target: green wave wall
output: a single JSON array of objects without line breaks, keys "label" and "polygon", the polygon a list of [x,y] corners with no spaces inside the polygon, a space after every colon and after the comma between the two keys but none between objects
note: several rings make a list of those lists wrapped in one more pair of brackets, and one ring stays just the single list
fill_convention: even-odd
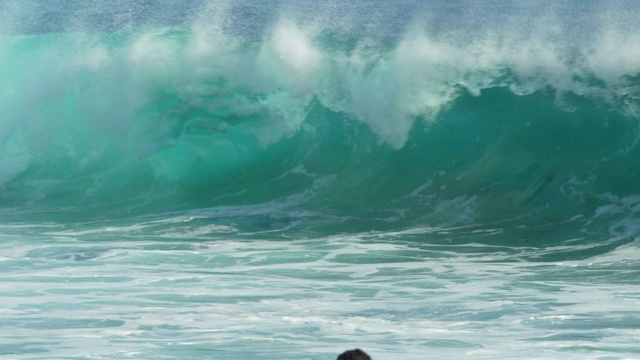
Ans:
[{"label": "green wave wall", "polygon": [[0,41],[0,80],[3,84],[0,127],[0,201],[7,216],[86,219],[139,215],[194,209],[218,209],[229,216],[253,216],[257,213],[282,212],[324,224],[348,224],[351,230],[475,224],[557,224],[580,219],[581,229],[606,217],[606,227],[636,216],[639,189],[638,159],[639,61],[621,51],[613,61],[602,56],[619,38],[607,32],[590,48],[576,48],[571,57],[558,56],[558,43],[544,44],[539,37],[517,38],[432,36],[415,28],[396,38],[359,38],[335,31],[310,30],[284,18],[257,37],[230,34],[216,24],[198,21],[187,27],[155,27],[108,33],[75,32],[1,36]]}]

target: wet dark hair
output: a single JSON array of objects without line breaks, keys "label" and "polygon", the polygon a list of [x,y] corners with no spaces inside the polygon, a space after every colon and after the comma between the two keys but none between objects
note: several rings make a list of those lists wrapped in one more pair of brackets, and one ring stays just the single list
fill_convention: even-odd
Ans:
[{"label": "wet dark hair", "polygon": [[360,349],[355,349],[353,350],[348,350],[344,352],[338,356],[337,360],[371,360],[371,358],[367,353]]}]

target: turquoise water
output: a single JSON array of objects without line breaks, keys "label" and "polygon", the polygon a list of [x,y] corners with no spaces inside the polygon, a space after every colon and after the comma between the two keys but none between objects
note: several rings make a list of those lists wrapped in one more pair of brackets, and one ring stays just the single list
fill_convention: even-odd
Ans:
[{"label": "turquoise water", "polygon": [[638,5],[631,1],[524,3],[506,1],[358,2],[70,1],[8,1],[0,3],[0,356],[13,359],[331,359],[347,348],[362,347],[376,359],[631,359],[639,356],[640,256],[640,41]]}]

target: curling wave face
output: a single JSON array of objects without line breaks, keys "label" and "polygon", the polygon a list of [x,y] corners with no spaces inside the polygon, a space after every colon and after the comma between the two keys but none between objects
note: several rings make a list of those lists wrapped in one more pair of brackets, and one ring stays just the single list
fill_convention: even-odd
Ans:
[{"label": "curling wave face", "polygon": [[[628,44],[640,43],[640,36],[624,7],[597,3],[548,9],[536,1],[527,5],[509,4],[511,13],[503,22],[498,15],[463,6],[454,18],[449,5],[429,6],[405,2],[383,22],[384,4],[354,5],[280,4],[258,18],[252,5],[212,4],[205,2],[171,3],[148,14],[137,1],[127,12],[117,12],[91,26],[91,7],[71,6],[46,14],[35,4],[8,1],[2,8],[3,29],[0,38],[0,114],[0,201],[7,215],[84,219],[192,210],[210,216],[255,218],[257,214],[280,214],[292,224],[301,219],[319,229],[401,229],[430,226],[529,227],[565,224],[584,233],[603,226],[616,241],[629,241],[638,233],[632,222],[640,215],[639,176],[640,50]],[[43,16],[66,20],[35,26]],[[368,24],[349,15],[369,11]],[[574,24],[560,21],[572,8]],[[414,18],[399,17],[412,5]]]}]

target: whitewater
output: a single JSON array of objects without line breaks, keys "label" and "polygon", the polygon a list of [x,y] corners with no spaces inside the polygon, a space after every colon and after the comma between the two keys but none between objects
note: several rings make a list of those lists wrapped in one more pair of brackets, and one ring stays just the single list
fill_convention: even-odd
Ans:
[{"label": "whitewater", "polygon": [[13,359],[335,359],[344,349],[363,348],[375,359],[638,359],[640,354],[640,5],[635,1],[472,1],[352,1],[4,0],[0,2],[0,358]]}]

